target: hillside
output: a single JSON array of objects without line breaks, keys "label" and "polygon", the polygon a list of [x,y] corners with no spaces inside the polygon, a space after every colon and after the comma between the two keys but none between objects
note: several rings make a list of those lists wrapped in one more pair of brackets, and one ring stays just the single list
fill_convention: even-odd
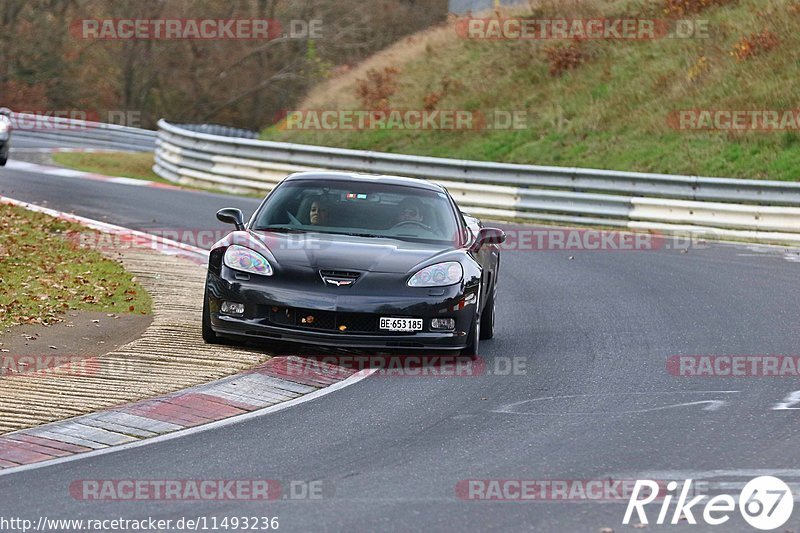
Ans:
[{"label": "hillside", "polygon": [[[300,3],[287,0],[230,1],[226,0],[140,0],[132,3],[113,0],[3,0],[0,4],[0,106],[16,110],[118,123],[152,129],[160,118],[181,123],[215,123],[250,129],[259,128],[285,107],[298,105],[297,97],[338,69],[345,69],[406,36],[447,19],[447,0],[370,0],[371,9],[362,9],[362,0],[318,0]],[[182,21],[174,35],[159,34],[164,21]],[[208,32],[199,38],[198,20]],[[135,20],[138,25],[136,35],[129,32]],[[270,29],[263,34],[251,28]]]},{"label": "hillside", "polygon": [[[639,40],[584,39],[496,40],[463,38],[464,25],[455,18],[440,26],[412,36],[366,60],[357,67],[314,88],[297,110],[361,109],[418,110],[425,109],[474,111],[490,117],[495,110],[526,113],[524,129],[463,131],[403,129],[323,130],[315,128],[287,129],[285,122],[265,128],[264,139],[404,153],[509,162],[762,179],[797,180],[800,167],[800,132],[796,123],[800,88],[800,2],[786,0],[611,0],[607,1],[532,2],[535,6],[482,15],[489,17],[543,19],[637,18],[666,19],[673,26],[676,18],[707,21],[708,38],[670,38]],[[740,132],[724,126],[712,131],[679,128],[680,110],[759,110],[757,132],[748,125]],[[778,127],[771,126],[769,111],[778,112]]]}]

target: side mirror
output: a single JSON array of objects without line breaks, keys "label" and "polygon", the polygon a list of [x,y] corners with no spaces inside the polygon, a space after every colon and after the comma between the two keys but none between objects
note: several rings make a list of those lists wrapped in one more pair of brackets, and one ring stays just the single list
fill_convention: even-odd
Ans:
[{"label": "side mirror", "polygon": [[474,242],[470,248],[471,251],[477,251],[486,244],[502,244],[506,239],[506,234],[501,229],[495,228],[481,228]]},{"label": "side mirror", "polygon": [[217,211],[216,217],[220,222],[234,224],[237,230],[242,230],[245,228],[244,224],[242,211],[236,208],[225,208]]}]

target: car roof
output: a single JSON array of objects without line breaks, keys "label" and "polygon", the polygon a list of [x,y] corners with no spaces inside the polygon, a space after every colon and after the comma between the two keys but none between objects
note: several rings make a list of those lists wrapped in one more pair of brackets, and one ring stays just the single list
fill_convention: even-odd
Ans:
[{"label": "car roof", "polygon": [[438,192],[445,192],[444,188],[437,184],[423,179],[388,175],[371,174],[350,172],[330,171],[310,171],[295,173],[288,176],[284,181],[315,180],[328,180],[378,183],[420,188]]}]

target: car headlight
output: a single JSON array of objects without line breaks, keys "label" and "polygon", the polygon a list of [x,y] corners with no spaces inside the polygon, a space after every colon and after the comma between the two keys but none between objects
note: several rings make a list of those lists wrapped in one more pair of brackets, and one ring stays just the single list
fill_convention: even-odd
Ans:
[{"label": "car headlight", "polygon": [[463,277],[463,268],[459,262],[454,261],[435,264],[422,269],[413,275],[408,282],[408,286],[413,287],[428,287],[452,285],[461,281]]},{"label": "car headlight", "polygon": [[226,249],[223,259],[224,264],[230,268],[241,271],[260,275],[269,276],[273,275],[273,270],[266,258],[257,252],[243,246],[237,245],[233,245]]}]

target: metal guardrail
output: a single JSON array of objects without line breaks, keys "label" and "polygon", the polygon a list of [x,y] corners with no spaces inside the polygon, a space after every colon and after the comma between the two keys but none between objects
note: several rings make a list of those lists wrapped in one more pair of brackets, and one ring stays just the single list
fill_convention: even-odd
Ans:
[{"label": "metal guardrail", "polygon": [[221,136],[195,131],[160,120],[153,171],[169,180],[233,190],[267,192],[291,172],[322,169],[354,171],[425,178],[445,185],[463,209],[477,215],[572,224],[615,226],[655,231],[701,233],[716,237],[741,239],[772,243],[800,243],[800,183],[683,176],[483,162],[342,149]]},{"label": "metal guardrail", "polygon": [[11,117],[13,129],[12,134],[13,138],[56,145],[60,147],[88,147],[113,150],[140,151],[151,151],[155,149],[156,131],[118,125],[50,116],[12,113]]},{"label": "metal guardrail", "polygon": [[234,137],[250,139],[257,139],[259,134],[255,131],[215,124],[175,124],[175,126],[191,131],[199,133],[204,133],[228,137]]}]

